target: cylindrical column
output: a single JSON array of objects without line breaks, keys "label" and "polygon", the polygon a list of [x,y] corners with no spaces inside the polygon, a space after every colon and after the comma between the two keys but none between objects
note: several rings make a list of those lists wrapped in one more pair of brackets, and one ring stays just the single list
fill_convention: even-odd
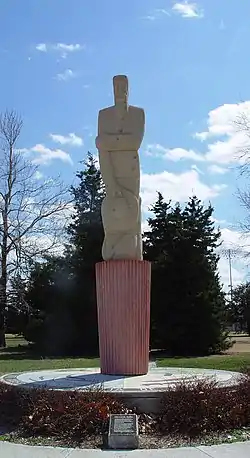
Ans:
[{"label": "cylindrical column", "polygon": [[102,374],[123,375],[140,375],[148,373],[149,353],[150,304],[150,293],[151,267],[149,261],[129,260],[112,260],[100,262],[96,264],[96,282],[98,317],[99,339],[101,370]]}]

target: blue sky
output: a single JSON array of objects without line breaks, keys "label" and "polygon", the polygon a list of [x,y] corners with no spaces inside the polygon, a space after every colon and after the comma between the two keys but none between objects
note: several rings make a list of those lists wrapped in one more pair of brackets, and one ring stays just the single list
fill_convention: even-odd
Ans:
[{"label": "blue sky", "polygon": [[[146,132],[140,153],[142,173],[142,196],[145,210],[154,202],[157,189],[166,197],[183,202],[194,192],[205,202],[210,199],[215,208],[215,218],[220,222],[225,246],[230,247],[232,243],[242,243],[237,225],[245,216],[235,196],[237,182],[237,153],[246,140],[240,132],[236,132],[233,121],[241,111],[250,111],[250,89],[249,80],[250,0],[204,0],[193,2],[162,0],[129,0],[122,2],[111,0],[0,0],[0,32],[1,86],[0,109],[13,108],[20,112],[25,122],[19,147],[29,151],[32,158],[39,164],[42,176],[60,174],[66,183],[71,183],[87,151],[96,152],[94,144],[98,110],[113,103],[112,78],[115,74],[128,74],[130,85],[130,104],[144,107],[146,114]],[[233,276],[234,283],[241,281],[247,272],[239,261],[234,261]],[[228,264],[224,258],[220,264],[222,280],[228,283]]]}]

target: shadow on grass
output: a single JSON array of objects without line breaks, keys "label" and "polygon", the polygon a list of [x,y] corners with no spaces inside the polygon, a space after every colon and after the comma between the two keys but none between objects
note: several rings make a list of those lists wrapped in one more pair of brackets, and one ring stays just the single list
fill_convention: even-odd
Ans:
[{"label": "shadow on grass", "polygon": [[86,359],[93,360],[99,358],[99,355],[92,356],[86,355],[71,355],[51,354],[53,355],[45,354],[41,354],[40,352],[36,351],[31,348],[24,347],[21,349],[15,349],[11,348],[11,352],[10,349],[5,349],[0,351],[0,361],[9,361],[14,360],[18,361],[25,360],[34,360],[45,359],[54,360],[61,359],[59,360],[76,359]]},{"label": "shadow on grass", "polygon": [[[176,360],[185,358],[186,359],[199,357],[202,355],[189,355],[175,356],[170,353],[166,350],[151,350],[150,353],[150,361],[154,362],[158,360],[159,359],[163,359],[167,358],[176,359]],[[208,356],[210,355],[206,355],[204,356]]]},{"label": "shadow on grass", "polygon": [[29,349],[28,345],[19,345],[15,347],[14,346],[12,347],[1,348],[0,351],[0,358],[2,354],[15,353],[25,353],[29,351]]}]

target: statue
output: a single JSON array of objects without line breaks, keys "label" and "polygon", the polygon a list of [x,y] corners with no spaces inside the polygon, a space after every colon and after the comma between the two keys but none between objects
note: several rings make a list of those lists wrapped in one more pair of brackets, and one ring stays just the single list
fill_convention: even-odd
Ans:
[{"label": "statue", "polygon": [[99,152],[100,167],[107,194],[103,200],[101,212],[105,236],[102,249],[103,261],[95,264],[100,360],[100,369],[103,374],[118,375],[141,375],[147,373],[149,360],[150,300],[151,268],[150,263],[142,259],[141,214],[140,183],[140,170],[138,153],[144,134],[145,117],[143,109],[128,105],[128,80],[126,76],[114,76],[113,81],[115,102],[113,106],[104,109],[99,112],[96,145]]},{"label": "statue", "polygon": [[106,191],[106,196],[103,201],[101,210],[105,236],[102,251],[103,260],[127,259],[142,260],[141,213],[141,200],[139,195],[140,185],[140,168],[138,151],[142,142],[144,134],[145,118],[144,109],[128,105],[128,80],[126,76],[119,75],[113,78],[115,105],[101,110],[98,117],[98,135],[96,139],[96,144],[99,154],[100,168]]}]

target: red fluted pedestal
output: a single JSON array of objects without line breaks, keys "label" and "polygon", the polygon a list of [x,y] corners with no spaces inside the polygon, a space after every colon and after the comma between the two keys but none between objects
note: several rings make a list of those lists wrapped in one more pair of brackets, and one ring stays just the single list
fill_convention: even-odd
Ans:
[{"label": "red fluted pedestal", "polygon": [[151,267],[149,261],[127,260],[113,260],[101,262],[96,264],[96,282],[98,317],[99,339],[101,370],[102,374],[129,375],[140,375],[148,373],[149,353],[150,302],[150,291]]}]

